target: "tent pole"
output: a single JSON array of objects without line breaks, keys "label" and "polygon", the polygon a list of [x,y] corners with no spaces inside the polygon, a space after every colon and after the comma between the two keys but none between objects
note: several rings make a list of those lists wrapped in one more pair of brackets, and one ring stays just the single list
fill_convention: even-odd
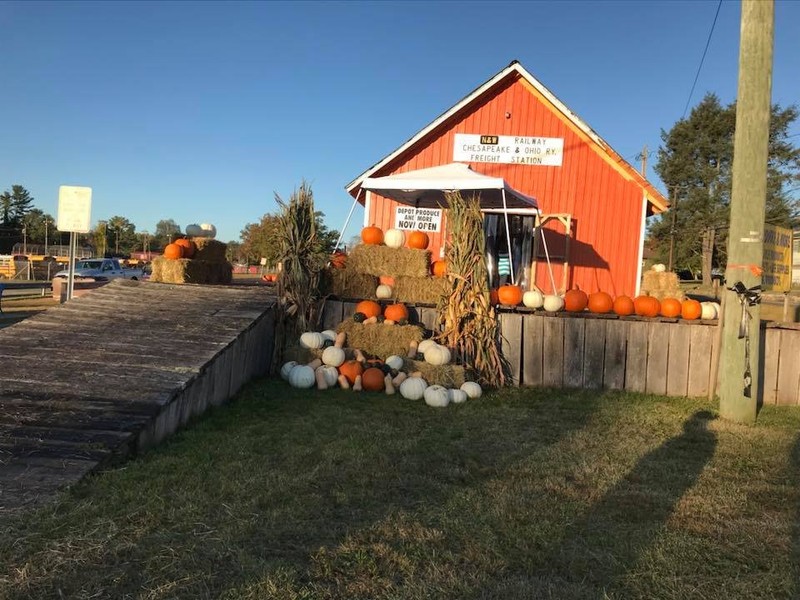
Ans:
[{"label": "tent pole", "polygon": [[559,293],[555,285],[554,277],[550,258],[543,229],[542,228],[542,224],[540,219],[539,230],[541,237],[545,254],[548,267],[548,270],[551,282],[551,288],[554,295]]},{"label": "tent pole", "polygon": [[508,255],[510,270],[511,284],[516,286],[516,282],[514,272],[514,267],[512,257],[511,247],[510,232],[506,199],[505,189],[501,189],[503,204],[505,225],[506,229],[507,245]]},{"label": "tent pole", "polygon": [[338,248],[344,235],[346,229],[349,224],[351,218],[355,207],[357,204],[362,192],[363,192],[363,188],[360,188],[358,193],[352,205],[345,222],[341,232],[340,233],[334,248],[334,253]]}]

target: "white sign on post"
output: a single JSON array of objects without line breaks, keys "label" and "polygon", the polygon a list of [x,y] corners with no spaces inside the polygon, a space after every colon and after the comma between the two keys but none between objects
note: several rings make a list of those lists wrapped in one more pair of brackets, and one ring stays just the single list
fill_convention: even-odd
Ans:
[{"label": "white sign on post", "polygon": [[441,231],[442,209],[417,208],[408,206],[397,206],[396,208],[394,228],[404,230],[416,230],[426,232],[437,232]]},{"label": "white sign on post", "polygon": [[72,186],[59,186],[59,193],[57,225],[58,230],[79,233],[88,233],[91,228],[91,206],[92,188]]},{"label": "white sign on post", "polygon": [[453,160],[457,162],[469,162],[514,164],[548,166],[562,166],[563,158],[564,139],[530,136],[505,136],[456,133],[454,137]]}]

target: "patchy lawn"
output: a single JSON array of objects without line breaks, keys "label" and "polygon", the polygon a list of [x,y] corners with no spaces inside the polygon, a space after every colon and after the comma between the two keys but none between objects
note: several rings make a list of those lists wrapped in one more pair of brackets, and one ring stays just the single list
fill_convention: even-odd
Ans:
[{"label": "patchy lawn", "polygon": [[756,427],[735,426],[716,419],[715,406],[705,402],[616,393],[509,390],[445,409],[375,394],[299,392],[280,382],[265,380],[252,385],[231,404],[217,410],[157,450],[79,485],[54,505],[3,523],[0,532],[0,598],[497,598],[788,598],[800,596],[800,493],[800,409],[764,408]]}]

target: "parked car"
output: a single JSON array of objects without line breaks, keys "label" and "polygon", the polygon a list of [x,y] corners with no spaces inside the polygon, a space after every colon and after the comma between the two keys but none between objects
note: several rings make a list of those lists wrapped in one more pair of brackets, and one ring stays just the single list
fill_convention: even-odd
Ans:
[{"label": "parked car", "polygon": [[[75,278],[92,278],[99,281],[119,278],[123,278],[135,280],[140,279],[143,273],[142,268],[124,268],[117,259],[95,258],[90,258],[86,259],[78,259],[75,263]],[[56,273],[54,277],[67,278],[70,270],[66,269]]]}]

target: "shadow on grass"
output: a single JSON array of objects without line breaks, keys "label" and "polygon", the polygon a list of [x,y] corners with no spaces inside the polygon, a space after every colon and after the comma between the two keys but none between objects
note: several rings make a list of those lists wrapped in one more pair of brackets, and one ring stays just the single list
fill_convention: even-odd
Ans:
[{"label": "shadow on grass", "polygon": [[[792,528],[790,556],[792,573],[792,577],[794,588],[794,598],[800,598],[800,500],[797,500],[795,508],[795,518]],[[800,488],[800,436],[798,436],[792,448],[790,460],[791,475],[790,480],[796,490]]]},{"label": "shadow on grass", "polygon": [[714,454],[717,443],[716,435],[707,429],[708,421],[716,417],[707,411],[698,411],[684,423],[683,432],[642,457],[628,474],[614,486],[577,521],[568,526],[561,539],[555,542],[540,565],[533,565],[529,573],[515,573],[486,587],[476,598],[597,598],[616,593],[626,598],[627,574],[636,568],[637,561],[659,535],[683,495],[694,486],[701,473]]}]

